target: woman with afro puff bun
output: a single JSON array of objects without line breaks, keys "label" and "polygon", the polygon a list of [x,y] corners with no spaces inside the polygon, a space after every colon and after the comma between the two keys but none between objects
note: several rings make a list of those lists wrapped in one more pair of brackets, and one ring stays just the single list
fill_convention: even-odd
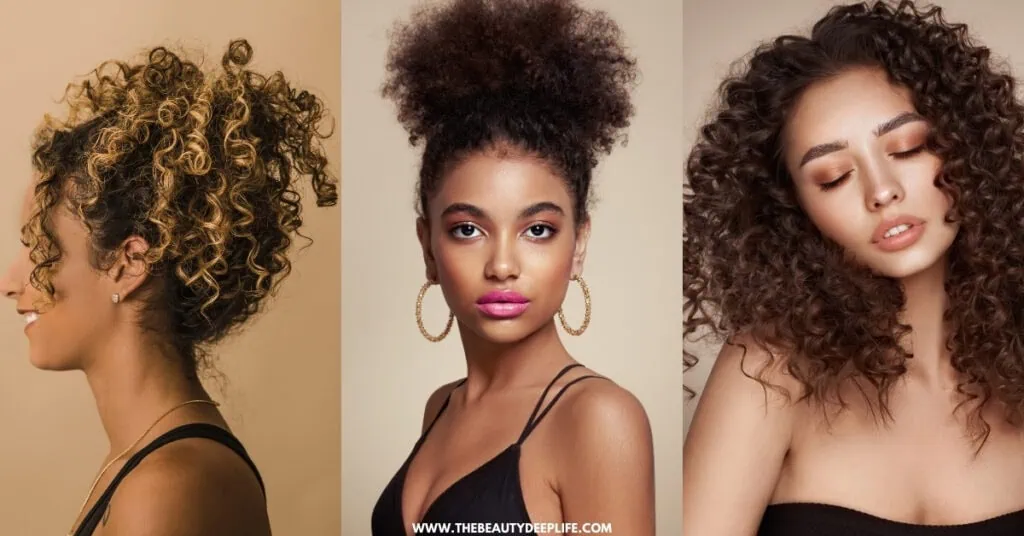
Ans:
[{"label": "woman with afro puff bun", "polygon": [[[861,3],[832,7],[807,36],[782,36],[757,48],[743,69],[720,87],[721,102],[690,153],[685,197],[684,282],[686,336],[718,335],[724,342],[696,409],[684,448],[684,532],[700,536],[995,535],[1024,534],[1024,160],[1024,108],[1015,96],[1015,80],[962,25],[945,21],[941,8],[904,3]],[[685,364],[696,362],[689,348]]]},{"label": "woman with afro puff bun", "polygon": [[257,314],[290,270],[289,250],[302,225],[300,179],[308,179],[319,207],[337,203],[337,181],[329,174],[322,142],[325,111],[319,98],[292,87],[280,72],[265,76],[246,68],[254,52],[248,42],[239,39],[230,44],[217,70],[207,71],[164,47],[152,48],[140,63],[107,61],[66,91],[67,118],[47,117],[37,135],[32,156],[36,173],[23,203],[21,235],[24,248],[0,283],[25,319],[31,363],[42,370],[82,370],[92,390],[111,449],[90,489],[83,490],[84,502],[69,536],[183,535],[254,536],[271,534],[261,475],[200,382],[212,346]]},{"label": "woman with afro puff bun", "polygon": [[[569,0],[455,0],[424,5],[393,33],[382,94],[396,102],[398,115],[413,145],[423,144],[418,187],[418,231],[427,279],[420,292],[416,315],[423,337],[436,342],[446,337],[456,321],[467,365],[466,378],[438,388],[426,402],[419,439],[378,500],[371,519],[373,536],[412,535],[420,523],[476,523],[497,534],[533,534],[537,523],[609,523],[616,534],[641,536],[654,534],[654,483],[652,438],[645,410],[632,394],[577,362],[560,341],[558,323],[572,336],[584,332],[590,319],[589,297],[584,319],[573,322],[560,309],[571,284],[588,296],[582,273],[590,227],[588,207],[593,171],[601,154],[611,152],[634,113],[629,95],[636,80],[635,61],[622,46],[619,27],[603,12],[586,9]],[[445,328],[424,325],[420,310],[424,294],[437,284],[451,312]]]}]

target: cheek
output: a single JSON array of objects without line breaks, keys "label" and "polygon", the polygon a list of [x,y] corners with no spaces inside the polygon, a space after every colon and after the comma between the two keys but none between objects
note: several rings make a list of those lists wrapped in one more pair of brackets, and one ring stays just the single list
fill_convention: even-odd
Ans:
[{"label": "cheek", "polygon": [[106,294],[99,274],[87,266],[68,265],[61,268],[53,277],[52,281],[55,292],[55,311],[60,313],[62,322],[72,326],[77,325],[83,326],[94,325],[101,321],[99,312],[105,310],[105,305],[110,302],[110,296]]},{"label": "cheek", "polygon": [[523,274],[535,280],[548,282],[554,280],[561,284],[568,278],[572,271],[574,249],[572,244],[558,243],[551,243],[543,245],[530,244],[523,247]]},{"label": "cheek", "polygon": [[935,180],[940,169],[940,163],[936,158],[935,160],[924,163],[919,170],[920,178],[914,182],[914,191],[908,193],[908,197],[912,196],[922,200],[926,204],[925,209],[945,213],[952,207],[952,200],[947,193],[935,185]]}]

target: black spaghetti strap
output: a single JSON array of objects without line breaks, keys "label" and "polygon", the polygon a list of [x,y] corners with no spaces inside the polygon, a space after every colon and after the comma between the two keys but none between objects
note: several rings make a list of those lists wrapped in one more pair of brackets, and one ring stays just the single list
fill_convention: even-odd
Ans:
[{"label": "black spaghetti strap", "polygon": [[571,386],[583,380],[590,378],[595,378],[608,379],[604,377],[596,375],[586,375],[572,380],[565,385],[559,391],[536,419],[529,424],[518,443],[522,443],[554,406],[556,402],[560,399]]},{"label": "black spaghetti strap", "polygon": [[155,439],[130,457],[83,519],[74,536],[87,536],[93,533],[118,486],[128,474],[142,462],[145,457],[161,447],[179,440],[194,438],[208,439],[220,443],[238,454],[254,473],[266,499],[266,493],[265,486],[262,478],[254,463],[239,440],[226,430],[218,426],[206,423],[191,423],[174,428]]},{"label": "black spaghetti strap", "polygon": [[560,378],[573,368],[581,366],[583,365],[579,363],[575,363],[566,366],[553,378],[545,388],[525,424],[524,429],[516,443],[517,444],[521,443],[525,438],[530,425],[537,416],[548,393],[553,386],[557,381]]},{"label": "black spaghetti strap", "polygon": [[459,387],[465,383],[466,379],[465,378],[460,381],[448,392],[442,405],[421,436],[420,441],[424,440],[440,417],[448,406],[449,405],[452,393]]}]

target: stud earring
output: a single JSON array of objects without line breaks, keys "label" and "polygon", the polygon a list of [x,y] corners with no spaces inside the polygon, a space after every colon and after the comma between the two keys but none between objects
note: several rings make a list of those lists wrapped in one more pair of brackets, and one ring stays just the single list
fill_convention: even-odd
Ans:
[{"label": "stud earring", "polygon": [[111,297],[111,299],[112,303],[117,304],[119,303],[121,298],[119,294],[120,293],[113,293]]}]

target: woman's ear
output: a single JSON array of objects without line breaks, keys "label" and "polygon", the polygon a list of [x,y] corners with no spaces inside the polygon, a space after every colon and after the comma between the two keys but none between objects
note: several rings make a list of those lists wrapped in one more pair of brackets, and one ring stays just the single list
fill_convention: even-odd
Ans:
[{"label": "woman's ear", "polygon": [[425,268],[425,275],[428,281],[436,282],[438,278],[435,258],[432,252],[431,243],[431,234],[429,221],[422,217],[417,219],[416,229],[417,236],[421,246]]},{"label": "woman's ear", "polygon": [[572,267],[572,273],[578,276],[582,275],[586,256],[587,248],[591,230],[591,223],[589,217],[576,228],[575,246]]},{"label": "woman's ear", "polygon": [[122,300],[130,295],[145,283],[149,275],[149,265],[146,259],[146,254],[151,248],[146,240],[137,236],[131,236],[124,241],[117,252],[112,265],[108,273],[114,284],[115,288],[113,292],[118,294]]}]

